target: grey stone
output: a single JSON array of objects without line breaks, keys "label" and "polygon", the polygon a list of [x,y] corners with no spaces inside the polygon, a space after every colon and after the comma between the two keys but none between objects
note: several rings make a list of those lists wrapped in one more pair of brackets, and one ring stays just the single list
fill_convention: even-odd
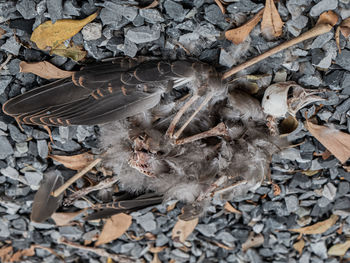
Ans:
[{"label": "grey stone", "polygon": [[295,18],[296,19],[291,19],[286,22],[286,26],[288,31],[294,36],[299,36],[302,31],[306,26],[308,22],[308,17],[302,15]]},{"label": "grey stone", "polygon": [[63,11],[62,0],[47,0],[47,9],[51,19],[54,24],[57,20],[64,18],[63,17]]},{"label": "grey stone", "polygon": [[7,222],[4,220],[0,218],[0,237],[5,238],[9,237],[10,236],[9,225],[8,227],[8,222]]},{"label": "grey stone", "polygon": [[338,4],[338,0],[323,0],[321,1],[311,8],[310,13],[311,16],[316,17],[320,15],[322,13],[329,10],[333,10],[337,8]]},{"label": "grey stone", "polygon": [[25,134],[21,133],[19,129],[15,126],[13,124],[9,124],[11,125],[8,125],[8,128],[10,132],[11,138],[16,142],[22,142],[26,141],[27,137]]},{"label": "grey stone", "polygon": [[334,37],[334,32],[328,32],[326,33],[321,35],[316,38],[313,42],[310,48],[312,49],[317,48],[321,48]]},{"label": "grey stone", "polygon": [[326,184],[323,189],[323,196],[328,199],[328,200],[333,201],[336,195],[337,188],[331,183],[330,182]]},{"label": "grey stone", "polygon": [[213,237],[217,231],[217,225],[215,223],[211,223],[209,224],[198,224],[196,228],[197,232],[198,231],[205,236],[209,237]]},{"label": "grey stone", "polygon": [[317,87],[319,87],[323,82],[319,74],[314,74],[316,75],[305,75],[298,80],[298,82],[302,85]]},{"label": "grey stone", "polygon": [[[341,94],[348,95],[350,95],[350,74],[349,72],[345,72],[342,80],[341,87],[342,91]],[[1,91],[0,93],[1,95]]]},{"label": "grey stone", "polygon": [[[343,78],[344,74],[345,75],[343,71],[341,70],[336,70],[325,76],[324,81],[326,86],[327,85],[330,89],[335,90],[337,90],[341,89],[340,86],[340,82]],[[350,78],[349,79],[350,81]]]},{"label": "grey stone", "polygon": [[151,23],[155,23],[164,22],[164,18],[163,17],[159,11],[155,9],[140,9],[139,14],[140,12],[140,16],[142,16],[145,20],[147,22]]},{"label": "grey stone", "polygon": [[157,247],[159,247],[163,246],[169,242],[169,238],[165,235],[162,233],[161,233],[157,235],[156,244]]},{"label": "grey stone", "polygon": [[221,231],[221,232],[215,235],[218,240],[220,240],[224,243],[230,245],[235,241],[234,237],[228,232],[226,231]]},{"label": "grey stone", "polygon": [[221,27],[226,27],[224,26],[228,24],[227,23],[220,9],[217,4],[212,4],[205,8],[205,14],[204,18],[211,23],[215,25],[217,25]]},{"label": "grey stone", "polygon": [[261,233],[264,228],[264,224],[260,223],[258,223],[253,226],[253,231],[258,234]]},{"label": "grey stone", "polygon": [[25,220],[23,218],[19,218],[19,219],[14,220],[11,222],[13,227],[19,230],[25,231],[26,229],[26,225],[27,225]]},{"label": "grey stone", "polygon": [[31,0],[21,0],[17,2],[16,7],[17,9],[25,19],[32,19],[36,17],[37,15],[37,13],[35,7],[35,2]]},{"label": "grey stone", "polygon": [[325,243],[326,242],[322,240],[315,243],[311,243],[310,245],[312,252],[316,254],[318,256],[323,259],[327,259],[328,257],[327,252],[327,248]]},{"label": "grey stone", "polygon": [[345,210],[350,209],[350,199],[347,197],[342,197],[336,200],[334,205],[334,209],[339,210]]},{"label": "grey stone", "polygon": [[61,235],[67,238],[74,240],[79,240],[83,234],[83,231],[77,227],[71,226],[61,226],[63,227],[59,227],[59,231],[60,235]]},{"label": "grey stone", "polygon": [[176,250],[172,250],[171,253],[174,257],[185,259],[187,259],[191,256],[190,255],[186,253],[179,249],[174,249]]},{"label": "grey stone", "polygon": [[41,158],[46,159],[48,155],[48,146],[46,141],[44,140],[38,140],[37,143],[37,147],[38,153]]},{"label": "grey stone", "polygon": [[335,120],[340,120],[343,114],[345,114],[350,108],[350,98],[348,98],[348,99],[344,101],[336,107],[336,111],[333,113],[332,118],[337,119]]},{"label": "grey stone", "polygon": [[100,23],[92,22],[93,23],[89,23],[85,26],[83,28],[81,32],[83,36],[84,40],[88,41],[93,40],[95,40],[101,38],[102,33],[102,26]]},{"label": "grey stone", "polygon": [[257,9],[260,6],[249,0],[244,0],[246,1],[238,1],[235,3],[228,5],[226,9],[228,13],[236,14],[241,12],[244,13],[252,12],[252,11]]},{"label": "grey stone", "polygon": [[147,232],[151,232],[156,230],[157,226],[153,213],[150,212],[144,215],[140,216],[139,216],[135,218],[137,223]]},{"label": "grey stone", "polygon": [[43,174],[38,172],[26,172],[25,171],[24,176],[28,184],[33,190],[37,190],[39,187],[41,181],[43,177]]},{"label": "grey stone", "polygon": [[345,50],[342,51],[340,55],[339,53],[335,61],[338,65],[347,70],[350,71],[350,62],[349,64],[350,58],[350,50],[345,49]]},{"label": "grey stone", "polygon": [[135,27],[138,27],[143,25],[145,21],[145,20],[141,15],[137,15],[136,17],[132,22]]},{"label": "grey stone", "polygon": [[183,21],[187,12],[183,7],[181,4],[175,2],[170,0],[166,0],[163,5],[168,16],[175,20],[176,21],[180,22]]},{"label": "grey stone", "polygon": [[22,142],[20,143],[16,143],[16,150],[21,154],[28,152],[28,143],[26,142]]},{"label": "grey stone", "polygon": [[121,246],[120,253],[125,254],[132,250],[134,246],[134,243],[127,243],[122,245]]},{"label": "grey stone", "polygon": [[124,55],[131,57],[132,57],[136,56],[138,49],[137,45],[128,39],[126,38],[125,37],[124,44],[118,46],[119,49],[124,52]]},{"label": "grey stone", "polygon": [[18,180],[19,176],[19,172],[17,170],[10,166],[7,167],[0,170],[1,174],[14,180]]},{"label": "grey stone", "polygon": [[318,199],[317,203],[320,208],[323,208],[328,206],[331,202],[328,198],[322,197],[319,199]]},{"label": "grey stone", "polygon": [[114,12],[106,8],[102,8],[100,15],[101,20],[104,25],[110,25],[114,30],[120,29],[123,24],[122,20],[123,18],[121,14]]},{"label": "grey stone", "polygon": [[231,67],[236,63],[236,59],[233,58],[230,54],[231,53],[229,53],[223,49],[221,49],[220,54],[219,61],[220,65],[230,68]]},{"label": "grey stone", "polygon": [[289,213],[294,212],[299,209],[299,201],[297,197],[293,195],[289,195],[291,196],[286,196],[285,199],[286,206]]},{"label": "grey stone", "polygon": [[123,5],[117,4],[112,2],[106,1],[105,3],[104,1],[104,6],[110,10],[115,14],[117,14],[124,17],[129,21],[133,21],[136,17],[138,14],[138,10],[135,6]]},{"label": "grey stone", "polygon": [[350,188],[350,184],[347,182],[343,181],[339,183],[337,191],[337,195],[340,197],[343,196],[349,192]]},{"label": "grey stone", "polygon": [[5,158],[13,154],[13,152],[14,152],[12,147],[8,140],[5,136],[0,136],[0,159],[7,159]]},{"label": "grey stone", "polygon": [[159,25],[155,25],[151,28],[148,26],[144,26],[130,29],[127,31],[125,36],[132,42],[138,44],[150,42],[157,40],[160,36],[160,29]]},{"label": "grey stone", "polygon": [[286,6],[293,19],[294,19],[300,16],[310,5],[312,1],[313,0],[291,0],[286,3]]},{"label": "grey stone", "polygon": [[13,36],[12,36],[6,40],[5,45],[4,43],[1,47],[1,49],[12,54],[16,56],[18,56],[21,45],[17,42],[15,37]]},{"label": "grey stone", "polygon": [[65,1],[63,7],[63,14],[66,16],[79,16],[80,14],[80,8],[78,6],[74,5],[72,1]]},{"label": "grey stone", "polygon": [[46,5],[46,1],[44,0],[42,1],[41,1],[37,4],[36,9],[37,12],[39,16],[43,15],[44,13],[47,9]]}]

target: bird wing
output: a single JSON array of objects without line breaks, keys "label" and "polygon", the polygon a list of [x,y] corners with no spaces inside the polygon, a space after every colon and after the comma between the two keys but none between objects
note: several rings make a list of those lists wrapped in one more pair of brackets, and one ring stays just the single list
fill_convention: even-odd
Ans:
[{"label": "bird wing", "polygon": [[20,122],[27,124],[60,126],[73,125],[90,125],[99,124],[128,117],[152,108],[158,103],[164,90],[163,85],[174,80],[190,79],[194,71],[191,62],[183,61],[169,62],[154,60],[143,61],[143,60],[121,58],[110,61],[88,66],[79,71],[74,73],[71,79],[64,79],[36,88],[7,101],[3,106],[4,113],[14,117]]}]

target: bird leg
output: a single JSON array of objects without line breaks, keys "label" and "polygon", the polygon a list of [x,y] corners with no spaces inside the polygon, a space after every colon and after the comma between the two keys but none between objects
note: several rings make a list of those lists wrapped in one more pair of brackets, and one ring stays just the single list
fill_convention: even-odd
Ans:
[{"label": "bird leg", "polygon": [[166,135],[167,136],[168,136],[171,138],[173,138],[173,134],[176,126],[182,116],[186,111],[200,96],[198,95],[193,95],[184,105],[177,113],[170,124],[167,130]]},{"label": "bird leg", "polygon": [[218,125],[211,129],[204,132],[199,133],[195,135],[191,136],[182,139],[178,139],[174,142],[178,145],[181,145],[192,142],[209,137],[216,136],[228,136],[228,132],[226,126],[223,122],[222,122],[218,124]]}]

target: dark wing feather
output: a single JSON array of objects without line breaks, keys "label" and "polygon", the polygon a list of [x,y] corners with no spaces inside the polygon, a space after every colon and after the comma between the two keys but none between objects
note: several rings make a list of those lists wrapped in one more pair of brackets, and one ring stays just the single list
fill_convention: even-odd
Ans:
[{"label": "dark wing feather", "polygon": [[32,90],[9,100],[3,106],[3,111],[7,114],[15,117],[17,121],[28,124],[43,125],[89,125],[100,124],[115,120],[122,119],[140,113],[153,107],[158,103],[164,90],[164,85],[169,81],[187,79],[192,78],[195,73],[193,63],[186,61],[166,62],[153,60],[117,58],[110,61],[88,66],[73,74],[72,79],[63,79]]}]

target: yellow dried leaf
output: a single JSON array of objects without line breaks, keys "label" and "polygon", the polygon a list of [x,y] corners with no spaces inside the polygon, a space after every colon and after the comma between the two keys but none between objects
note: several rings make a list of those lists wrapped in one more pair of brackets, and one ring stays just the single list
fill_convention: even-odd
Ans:
[{"label": "yellow dried leaf", "polygon": [[263,244],[264,242],[264,236],[261,234],[255,235],[254,237],[254,232],[251,232],[250,236],[248,238],[242,245],[242,249],[243,251],[247,251],[248,249],[253,247],[257,247]]},{"label": "yellow dried leaf", "polygon": [[307,121],[306,126],[310,133],[326,148],[342,163],[345,163],[350,157],[350,134],[345,133],[337,130],[335,128],[324,126],[317,125]]},{"label": "yellow dried leaf", "polygon": [[345,38],[348,38],[350,35],[350,17],[342,21],[339,27],[341,32]]},{"label": "yellow dried leaf", "polygon": [[107,243],[116,239],[123,235],[130,226],[132,223],[132,218],[131,216],[124,213],[120,213],[120,214],[115,215],[108,219],[106,221],[103,227],[103,229],[100,236],[94,246],[98,246]]},{"label": "yellow dried leaf", "polygon": [[198,223],[198,218],[194,218],[194,219],[187,221],[186,221],[179,219],[178,220],[174,227],[172,231],[172,238],[173,240],[177,239],[181,242],[185,242],[185,241],[187,238],[193,231]]},{"label": "yellow dried leaf", "polygon": [[300,256],[302,253],[303,249],[305,245],[305,241],[302,239],[300,240],[293,245],[293,247],[299,254]]},{"label": "yellow dried leaf", "polygon": [[94,156],[91,154],[87,152],[80,154],[71,156],[55,155],[49,155],[50,158],[62,164],[67,168],[74,170],[80,170],[84,168],[88,165],[94,160]]},{"label": "yellow dried leaf", "polygon": [[55,54],[63,57],[67,57],[70,58],[75,61],[79,61],[84,59],[86,57],[87,53],[83,48],[82,46],[76,45],[72,42],[71,41],[68,47],[63,44],[61,44],[55,48],[56,49],[51,50],[51,54]]},{"label": "yellow dried leaf", "polygon": [[350,247],[350,240],[348,240],[344,243],[336,244],[331,247],[328,251],[328,255],[331,256],[344,256],[347,251]]},{"label": "yellow dried leaf", "polygon": [[253,18],[243,25],[237,28],[226,31],[225,34],[226,39],[230,40],[231,41],[235,44],[237,45],[243,42],[248,36],[254,27],[258,24],[261,19],[262,18],[264,9],[261,9]]},{"label": "yellow dried leaf", "polygon": [[333,11],[328,11],[323,13],[322,13],[319,18],[316,24],[316,25],[321,24],[328,24],[332,26],[333,26],[337,23],[338,19],[338,15]]},{"label": "yellow dried leaf", "polygon": [[66,40],[72,37],[78,33],[85,25],[94,20],[97,16],[99,12],[97,12],[81,20],[77,20],[67,19],[57,20],[53,25],[52,21],[47,21],[37,27],[33,32],[30,39],[31,41],[35,42],[38,48],[43,50],[48,47],[52,49],[55,48]]},{"label": "yellow dried leaf", "polygon": [[70,221],[71,221],[80,214],[87,210],[85,209],[83,209],[76,212],[69,212],[65,213],[61,212],[53,213],[51,216],[51,218],[56,222],[54,223],[58,226],[61,226],[68,225]]},{"label": "yellow dried leaf", "polygon": [[229,212],[237,214],[242,214],[242,212],[233,207],[228,201],[227,201],[224,206],[225,210],[227,210]]},{"label": "yellow dried leaf", "polygon": [[280,36],[282,35],[283,31],[282,29],[284,24],[280,16],[273,0],[266,0],[265,7],[261,24],[261,31],[263,36],[269,40]]},{"label": "yellow dried leaf", "polygon": [[339,217],[340,216],[334,215],[330,215],[332,216],[328,219],[317,223],[313,225],[297,229],[289,229],[289,231],[295,232],[303,234],[321,234],[325,232],[332,226],[335,224]]},{"label": "yellow dried leaf", "polygon": [[46,61],[30,63],[23,61],[21,61],[19,65],[20,69],[20,72],[27,73],[32,73],[46,79],[58,79],[70,77],[72,76],[74,72],[62,70],[58,68],[52,64]]}]

